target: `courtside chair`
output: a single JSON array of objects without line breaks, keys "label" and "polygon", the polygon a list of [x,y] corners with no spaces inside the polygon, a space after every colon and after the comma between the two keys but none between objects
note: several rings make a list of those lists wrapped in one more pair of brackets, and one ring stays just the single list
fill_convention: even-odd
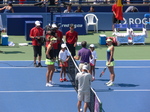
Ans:
[{"label": "courtside chair", "polygon": [[90,14],[86,14],[84,17],[86,29],[86,33],[88,33],[88,27],[90,26],[94,26],[94,32],[95,30],[98,34],[98,19],[96,15],[91,13]]},{"label": "courtside chair", "polygon": [[[129,44],[129,40],[128,39],[130,36],[130,29],[128,28],[128,24],[115,24],[114,28],[115,26],[115,34],[114,35],[116,36],[116,40],[121,44]],[[116,30],[119,29],[119,32]],[[124,31],[126,32],[123,32]]]},{"label": "courtside chair", "polygon": [[[147,31],[143,24],[132,24],[130,25],[130,32],[131,32],[131,36],[132,36],[132,42],[134,46],[134,44],[145,44],[145,38],[147,37]],[[140,32],[135,32],[135,31],[140,31]],[[141,31],[140,31],[141,30]]]}]

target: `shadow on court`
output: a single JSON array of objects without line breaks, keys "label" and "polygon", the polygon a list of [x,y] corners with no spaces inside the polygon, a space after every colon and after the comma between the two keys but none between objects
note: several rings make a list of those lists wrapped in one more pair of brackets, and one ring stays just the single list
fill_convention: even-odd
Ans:
[{"label": "shadow on court", "polygon": [[114,90],[110,88],[106,89],[94,89],[96,93],[97,92],[112,92]]},{"label": "shadow on court", "polygon": [[140,85],[131,84],[121,83],[116,84],[118,83],[114,84],[114,88],[115,86],[118,87],[136,87]]},{"label": "shadow on court", "polygon": [[95,79],[95,81],[109,81],[109,79]]},{"label": "shadow on court", "polygon": [[[72,84],[55,84],[55,87],[59,87],[68,88],[73,88]],[[69,80],[68,82],[70,82]]]},{"label": "shadow on court", "polygon": [[23,53],[24,54],[26,52],[16,51],[3,51],[4,54],[18,54]]}]

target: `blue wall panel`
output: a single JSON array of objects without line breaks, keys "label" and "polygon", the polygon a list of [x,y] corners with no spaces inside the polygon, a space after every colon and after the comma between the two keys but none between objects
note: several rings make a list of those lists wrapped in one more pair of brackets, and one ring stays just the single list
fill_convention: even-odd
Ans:
[{"label": "blue wall panel", "polygon": [[[108,30],[112,30],[112,14],[111,12],[109,13],[96,13],[94,14],[98,17],[99,21],[99,30],[103,30],[107,31]],[[136,13],[124,13],[124,15],[125,21],[121,22],[123,23],[134,24],[138,24],[145,23],[145,21],[146,21],[150,22],[150,19],[148,18],[144,18],[144,14],[147,12],[143,13],[145,12],[141,13],[143,12],[139,13],[140,12]],[[44,26],[51,22],[51,17],[50,13],[15,13],[16,16],[17,15],[41,15],[41,16],[43,19],[43,26]],[[3,22],[4,29],[5,28],[7,28],[7,23],[6,19],[7,21],[6,16],[9,15],[14,15],[14,14],[1,14]],[[65,13],[56,13],[52,16],[55,18],[55,15],[61,15]],[[80,15],[82,14],[83,16],[88,13],[77,13],[75,14],[80,14]],[[147,27],[149,30],[150,28],[149,28],[150,26],[150,25],[148,25]],[[13,30],[17,30],[12,27],[11,28]],[[89,30],[93,30],[92,26]],[[70,24],[69,20],[68,23],[69,24]],[[17,24],[16,21],[15,24]],[[64,26],[63,23],[62,26]],[[17,29],[18,31],[20,30],[18,29]],[[58,21],[53,21],[56,22]],[[10,26],[9,24],[8,26]],[[9,27],[8,28],[9,30]],[[69,28],[68,29],[69,31]]]}]

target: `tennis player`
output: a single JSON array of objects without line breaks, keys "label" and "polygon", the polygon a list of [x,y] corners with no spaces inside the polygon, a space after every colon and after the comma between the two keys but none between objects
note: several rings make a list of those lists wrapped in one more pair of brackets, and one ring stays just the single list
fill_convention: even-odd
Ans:
[{"label": "tennis player", "polygon": [[46,55],[46,59],[45,63],[47,66],[46,81],[46,86],[53,86],[53,84],[52,80],[53,74],[55,70],[54,63],[55,65],[55,58],[53,44],[57,42],[57,39],[54,37],[50,39],[50,42],[47,48]]},{"label": "tennis player", "polygon": [[[60,82],[67,81],[68,81],[66,77],[66,67],[68,67],[68,61],[70,57],[70,53],[69,53],[67,49],[66,51],[66,44],[61,44],[61,49],[59,53],[59,57],[58,55],[59,58],[61,70],[60,75]],[[62,76],[64,73],[64,78],[62,78]]]},{"label": "tennis player", "polygon": [[93,76],[93,80],[95,80],[95,66],[96,64],[97,54],[95,50],[95,46],[96,45],[92,44],[88,47],[90,47],[90,52],[91,50],[92,56],[94,58],[91,59],[90,57],[90,67],[91,75]]},{"label": "tennis player", "polygon": [[81,104],[82,106],[82,100],[84,103],[84,112],[86,112],[88,107],[88,103],[90,102],[90,90],[92,78],[92,76],[89,72],[88,66],[87,65],[83,65],[82,70],[82,72],[77,73],[76,78],[76,82],[78,85],[78,103],[77,101],[78,112],[80,112]]},{"label": "tennis player", "polygon": [[111,39],[107,39],[106,41],[108,46],[107,51],[107,59],[106,66],[108,67],[110,74],[110,81],[105,84],[108,86],[113,86],[114,78],[115,80],[114,66],[114,57],[113,59],[114,51],[114,47],[112,43],[112,40]]}]

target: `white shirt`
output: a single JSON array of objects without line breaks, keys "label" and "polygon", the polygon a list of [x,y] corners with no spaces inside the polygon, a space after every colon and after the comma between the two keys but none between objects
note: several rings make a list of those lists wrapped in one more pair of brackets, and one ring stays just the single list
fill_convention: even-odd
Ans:
[{"label": "white shirt", "polygon": [[63,61],[64,63],[69,55],[70,57],[70,52],[69,54],[68,50],[63,51],[61,50],[60,49],[59,55],[59,59]]},{"label": "white shirt", "polygon": [[90,63],[94,64],[94,60],[97,59],[97,54],[95,50],[91,52],[92,54],[93,59],[92,57],[92,60],[90,57]]},{"label": "white shirt", "polygon": [[69,13],[73,12],[73,10],[69,11],[67,9],[63,11],[65,12],[63,13]]}]

